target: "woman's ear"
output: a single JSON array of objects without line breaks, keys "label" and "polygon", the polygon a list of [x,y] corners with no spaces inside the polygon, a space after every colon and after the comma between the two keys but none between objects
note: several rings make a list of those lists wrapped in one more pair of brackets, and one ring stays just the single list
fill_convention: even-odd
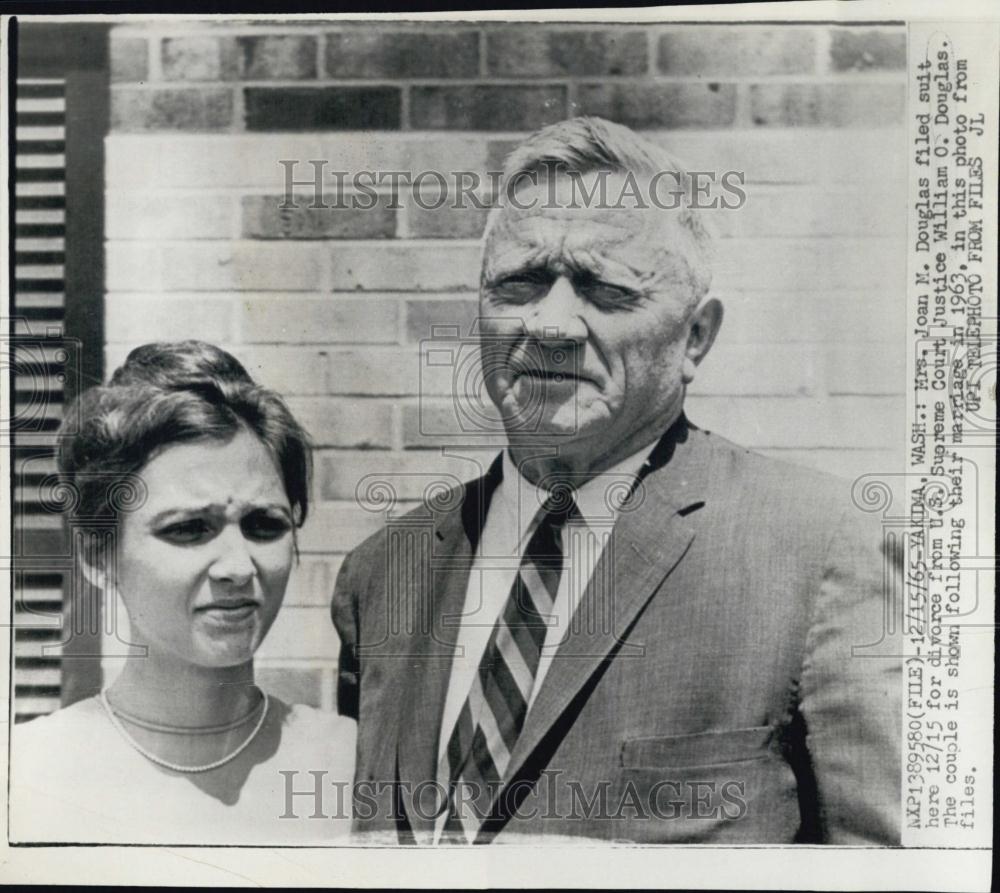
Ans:
[{"label": "woman's ear", "polygon": [[115,581],[111,578],[108,552],[109,546],[103,536],[92,534],[88,536],[86,534],[77,541],[80,548],[79,561],[80,567],[84,577],[89,584],[101,590],[108,590],[109,585],[114,585]]},{"label": "woman's ear", "polygon": [[89,584],[99,589],[103,590],[107,588],[107,576],[102,563],[101,564],[91,563],[85,559],[81,559],[80,564],[82,571],[84,577]]},{"label": "woman's ear", "polygon": [[694,313],[691,319],[682,370],[682,379],[686,385],[694,380],[696,367],[707,354],[710,349],[721,326],[723,318],[723,306],[719,300],[713,298],[702,303]]}]

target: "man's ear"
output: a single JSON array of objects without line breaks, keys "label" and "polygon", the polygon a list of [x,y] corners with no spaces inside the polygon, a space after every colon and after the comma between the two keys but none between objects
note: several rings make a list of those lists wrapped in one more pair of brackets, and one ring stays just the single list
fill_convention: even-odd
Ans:
[{"label": "man's ear", "polygon": [[703,302],[693,314],[689,326],[688,337],[682,369],[682,377],[685,385],[694,380],[696,367],[710,350],[723,321],[723,306],[719,300],[714,298]]}]

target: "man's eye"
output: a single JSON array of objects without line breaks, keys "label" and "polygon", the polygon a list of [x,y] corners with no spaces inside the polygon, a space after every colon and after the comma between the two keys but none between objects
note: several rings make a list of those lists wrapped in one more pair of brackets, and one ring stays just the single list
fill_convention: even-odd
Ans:
[{"label": "man's eye", "polygon": [[504,277],[492,285],[490,290],[495,297],[502,301],[515,302],[530,301],[544,294],[551,285],[551,278],[538,274],[525,273]]},{"label": "man's eye", "polygon": [[291,528],[290,524],[284,517],[259,513],[254,513],[244,518],[241,524],[241,528],[247,537],[263,541],[270,541],[278,539],[285,535]]},{"label": "man's eye", "polygon": [[200,542],[210,537],[212,533],[212,528],[207,522],[201,519],[191,519],[166,526],[159,531],[159,536],[168,541],[181,544],[190,544]]},{"label": "man's eye", "polygon": [[637,295],[629,289],[598,280],[594,279],[575,283],[576,290],[589,301],[597,305],[610,309],[629,309],[637,300]]}]

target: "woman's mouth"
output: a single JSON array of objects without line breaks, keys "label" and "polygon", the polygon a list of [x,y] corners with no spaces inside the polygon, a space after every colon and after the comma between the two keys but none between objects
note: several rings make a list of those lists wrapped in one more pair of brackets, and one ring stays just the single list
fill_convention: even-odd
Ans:
[{"label": "woman's mouth", "polygon": [[195,609],[195,613],[203,616],[215,622],[224,623],[233,623],[243,621],[252,617],[257,611],[259,604],[251,600],[242,600],[237,602],[213,603]]}]

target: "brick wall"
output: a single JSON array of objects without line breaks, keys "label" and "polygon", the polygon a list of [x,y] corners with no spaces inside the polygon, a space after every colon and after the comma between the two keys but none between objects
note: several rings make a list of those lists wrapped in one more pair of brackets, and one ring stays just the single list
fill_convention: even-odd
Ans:
[{"label": "brick wall", "polygon": [[469,326],[475,315],[482,212],[422,211],[410,203],[363,212],[307,210],[309,188],[299,211],[277,213],[284,159],[298,159],[297,177],[307,177],[311,158],[338,170],[496,170],[507,149],[533,128],[579,113],[598,114],[641,129],[699,170],[745,170],[750,198],[746,208],[717,221],[721,236],[715,286],[728,311],[721,337],[700,371],[688,406],[693,421],[760,450],[847,476],[900,467],[903,441],[903,319],[905,42],[902,27],[430,25],[156,23],[119,26],[112,31],[112,133],[107,142],[107,363],[110,371],[136,343],[196,336],[231,348],[262,381],[283,391],[318,443],[315,511],[302,536],[303,557],[282,613],[258,658],[262,682],[296,699],[331,707],[337,642],[326,611],[340,556],[382,522],[354,499],[359,481],[370,472],[395,474],[401,499],[419,498],[426,473],[473,477],[476,464],[432,449],[454,439],[420,433],[450,419],[449,377],[430,378],[419,347],[435,325]]}]

